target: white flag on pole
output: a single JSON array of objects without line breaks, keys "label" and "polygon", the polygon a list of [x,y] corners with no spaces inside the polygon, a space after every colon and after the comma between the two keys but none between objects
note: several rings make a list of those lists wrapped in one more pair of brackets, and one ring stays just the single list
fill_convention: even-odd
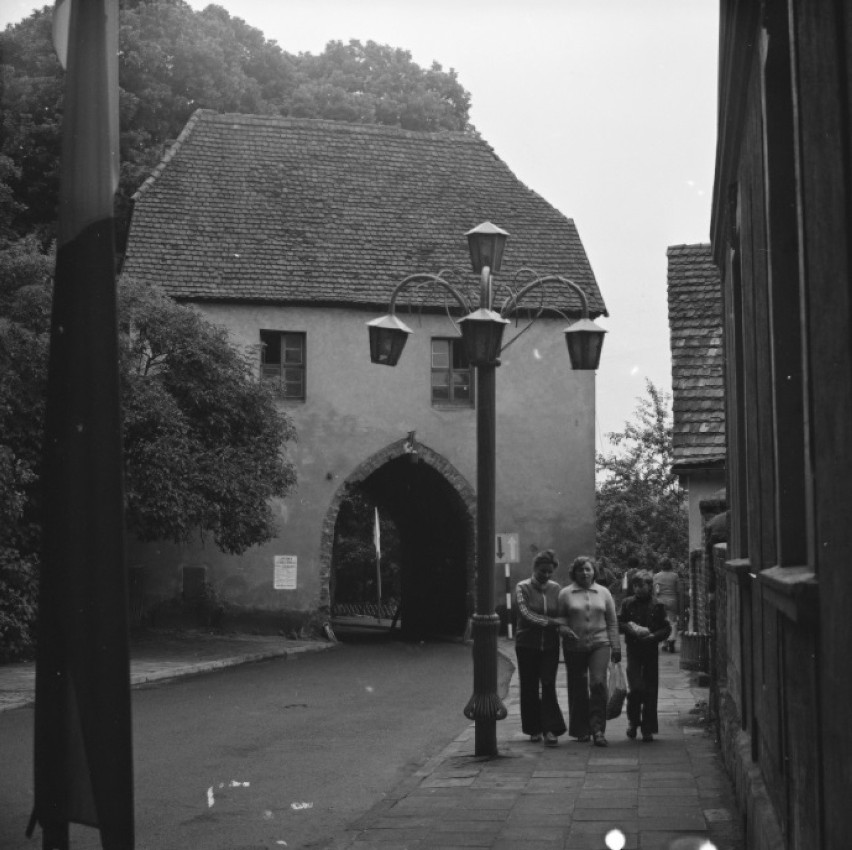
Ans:
[{"label": "white flag on pole", "polygon": [[374,510],[374,544],[376,556],[376,580],[377,602],[377,608],[376,615],[377,619],[381,619],[382,590],[381,567],[381,556],[380,533],[379,515],[377,507]]}]

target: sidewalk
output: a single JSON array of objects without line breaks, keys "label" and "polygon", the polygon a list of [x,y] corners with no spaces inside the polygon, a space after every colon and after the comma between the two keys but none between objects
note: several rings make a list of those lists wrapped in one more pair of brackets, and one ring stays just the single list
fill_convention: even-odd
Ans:
[{"label": "sidewalk", "polygon": [[[474,724],[325,847],[329,850],[453,850],[470,847],[497,850],[599,850],[745,850],[739,818],[713,735],[705,728],[703,711],[709,693],[679,668],[679,655],[660,654],[660,734],[650,745],[625,738],[626,720],[623,716],[607,725],[608,748],[598,748],[563,737],[555,749],[532,743],[521,733],[517,675],[513,675],[505,702],[510,716],[497,724],[499,756],[493,759],[474,757]],[[245,635],[222,636],[199,632],[148,633],[131,641],[131,679],[133,686],[273,657],[328,649],[334,643]],[[34,663],[0,665],[0,711],[30,704],[34,696]],[[564,664],[559,666],[558,691],[563,709],[566,703]],[[501,638],[500,651],[514,663],[514,644]],[[621,830],[625,844],[616,836],[606,837],[613,830]]]},{"label": "sidewalk", "polygon": [[[513,676],[505,703],[510,716],[497,724],[499,756],[492,759],[474,757],[473,723],[464,733],[327,846],[328,850],[451,850],[474,847],[495,850],[596,850],[606,847],[615,850],[743,850],[745,846],[733,797],[712,733],[705,728],[703,716],[709,689],[695,686],[692,675],[679,669],[679,654],[660,653],[659,735],[652,744],[627,739],[624,715],[607,725],[608,748],[598,748],[563,737],[556,749],[533,743],[521,732],[517,675]],[[565,673],[561,663],[558,684],[561,705],[566,706]],[[514,662],[514,644],[501,638],[500,650]]]},{"label": "sidewalk", "polygon": [[[336,644],[320,640],[292,640],[277,636],[257,635],[220,635],[198,630],[153,631],[135,635],[131,641],[131,685],[136,686],[161,680],[207,672],[226,667],[265,659],[328,649]],[[34,701],[35,677],[35,663],[31,662],[0,665],[0,712],[28,705]]]}]

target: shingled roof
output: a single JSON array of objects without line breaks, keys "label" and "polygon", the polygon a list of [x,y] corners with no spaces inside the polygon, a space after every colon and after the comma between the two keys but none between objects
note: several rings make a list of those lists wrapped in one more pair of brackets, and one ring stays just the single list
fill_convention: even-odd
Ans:
[{"label": "shingled roof", "polygon": [[[488,219],[510,233],[499,281],[508,281],[522,266],[571,278],[587,292],[593,316],[607,312],[574,223],[519,181],[485,141],[475,135],[454,132],[424,133],[383,126],[267,116],[220,114],[200,109],[136,196],[123,274],[156,284],[177,299],[377,306],[386,305],[394,285],[410,274],[457,267],[474,285],[464,232]],[[577,297],[551,293],[547,297],[564,310],[577,314]],[[431,296],[433,307],[444,303],[443,295]]]},{"label": "shingled roof", "polygon": [[674,471],[682,472],[699,467],[717,467],[725,464],[725,423],[723,377],[722,303],[720,275],[712,259],[711,246],[706,244],[672,246],[668,248],[668,299],[672,362]]}]

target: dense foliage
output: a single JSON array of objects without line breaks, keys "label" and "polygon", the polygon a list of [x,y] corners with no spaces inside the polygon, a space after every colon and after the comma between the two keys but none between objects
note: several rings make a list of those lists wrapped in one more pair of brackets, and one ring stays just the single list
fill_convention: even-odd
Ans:
[{"label": "dense foliage", "polygon": [[[376,574],[376,559],[374,541],[374,504],[361,488],[353,487],[341,503],[335,527],[332,562],[332,601],[335,607],[344,610],[347,605],[356,610],[363,610],[365,605],[374,603],[377,599]],[[399,568],[400,558],[400,541],[396,526],[388,519],[380,514],[380,534],[382,593],[382,603],[393,609],[398,603],[401,593]]]},{"label": "dense foliage", "polygon": [[207,322],[193,309],[180,306],[154,289],[125,282],[119,289],[119,317],[130,330],[122,336],[121,364],[127,515],[129,528],[142,540],[167,539],[182,542],[201,529],[210,533],[221,550],[236,554],[274,537],[275,525],[269,499],[286,495],[295,482],[295,471],[283,454],[286,443],[296,437],[291,421],[276,408],[272,391],[256,378],[256,356],[240,352],[229,343],[227,332]]},{"label": "dense foliage", "polygon": [[[292,426],[253,377],[255,365],[229,346],[225,334],[159,293],[127,284],[120,290],[120,313],[123,326],[121,357],[127,522],[139,538],[181,541],[202,530],[211,533],[221,550],[236,553],[270,538],[273,527],[268,498],[285,495],[294,483],[293,469],[280,452],[293,435]],[[196,109],[380,123],[416,130],[468,130],[469,97],[451,70],[418,67],[407,51],[369,42],[330,42],[322,54],[288,54],[258,31],[214,4],[197,13],[182,0],[122,0],[119,21],[120,149],[121,175],[116,205],[120,251],[129,222],[130,198]],[[39,479],[53,261],[51,247],[55,233],[64,77],[52,44],[52,8],[47,6],[0,33],[0,522],[0,635],[7,650],[27,651],[34,614],[40,532]],[[363,565],[361,509],[342,510],[340,545],[343,584],[355,564]]]},{"label": "dense foliage", "polygon": [[[142,540],[165,539],[180,542],[207,531],[223,551],[238,553],[273,536],[275,529],[269,498],[286,496],[296,481],[294,469],[284,454],[286,443],[295,437],[291,421],[278,411],[268,388],[256,380],[256,361],[232,347],[225,332],[157,291],[127,282],[119,288],[120,364],[124,434],[126,513],[128,528]],[[25,653],[31,644],[41,524],[39,489],[53,261],[29,238],[0,253],[0,557],[0,654]]]},{"label": "dense foliage", "polygon": [[626,423],[623,431],[609,434],[608,439],[616,450],[608,454],[598,454],[597,462],[599,480],[596,503],[596,541],[598,558],[620,574],[630,556],[636,556],[644,568],[655,569],[661,558],[668,557],[681,564],[686,563],[688,556],[688,522],[685,491],[681,489],[677,476],[672,473],[673,451],[670,397],[647,381],[647,397],[639,399],[634,420]]},{"label": "dense foliage", "polygon": [[[436,63],[426,70],[414,63],[409,52],[370,41],[330,42],[322,54],[288,54],[258,31],[214,4],[197,13],[181,0],[123,0],[120,13],[119,54],[121,175],[118,203],[119,235],[125,232],[130,198],[196,109],[328,119],[392,125],[414,130],[468,129],[469,97],[452,70],[445,71]],[[38,231],[44,244],[49,243],[55,221],[62,104],[62,72],[51,42],[51,9],[47,7],[0,33],[0,87],[4,112],[0,126],[0,234]]]},{"label": "dense foliage", "polygon": [[[293,469],[280,452],[294,430],[252,375],[256,366],[230,347],[224,333],[158,293],[125,284],[120,292],[122,325],[131,331],[122,336],[121,363],[127,521],[140,538],[182,540],[204,529],[223,550],[236,553],[269,538],[273,530],[268,497],[285,495],[294,483]],[[418,67],[407,51],[369,42],[330,42],[322,54],[288,54],[258,31],[214,4],[197,13],[184,0],[121,0],[119,22],[120,147],[121,175],[116,204],[118,248],[122,251],[130,214],[130,199],[196,109],[380,123],[416,130],[468,130],[469,97],[451,70]],[[0,653],[27,652],[34,616],[40,534],[39,479],[58,183],[64,75],[52,45],[52,7],[47,6],[0,34],[0,423]],[[342,545],[347,548],[347,514],[344,510]],[[350,551],[344,562],[361,563],[360,555]]]}]

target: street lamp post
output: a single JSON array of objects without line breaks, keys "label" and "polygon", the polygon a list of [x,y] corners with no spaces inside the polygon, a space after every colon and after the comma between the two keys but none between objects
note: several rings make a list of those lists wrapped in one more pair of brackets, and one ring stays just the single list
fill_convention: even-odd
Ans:
[{"label": "street lamp post", "polygon": [[411,331],[395,314],[396,298],[407,288],[434,284],[448,291],[468,314],[458,322],[468,358],[476,368],[477,400],[477,495],[476,608],[473,618],[473,694],[464,709],[465,716],[475,721],[475,756],[497,756],[496,721],[505,718],[507,712],[497,692],[497,644],[499,620],[494,607],[495,577],[496,427],[496,374],[507,315],[511,315],[530,292],[545,284],[565,286],[578,294],[581,304],[581,318],[564,330],[573,370],[595,370],[598,365],[605,331],[590,319],[586,295],[576,283],[558,275],[541,276],[530,269],[523,269],[517,274],[532,278],[516,292],[510,290],[499,312],[495,311],[492,273],[500,272],[503,252],[509,234],[488,221],[466,233],[473,271],[480,276],[478,309],[473,310],[456,286],[446,279],[451,272],[443,271],[436,274],[418,273],[405,278],[392,292],[388,314],[368,323],[372,363],[395,366]]}]

